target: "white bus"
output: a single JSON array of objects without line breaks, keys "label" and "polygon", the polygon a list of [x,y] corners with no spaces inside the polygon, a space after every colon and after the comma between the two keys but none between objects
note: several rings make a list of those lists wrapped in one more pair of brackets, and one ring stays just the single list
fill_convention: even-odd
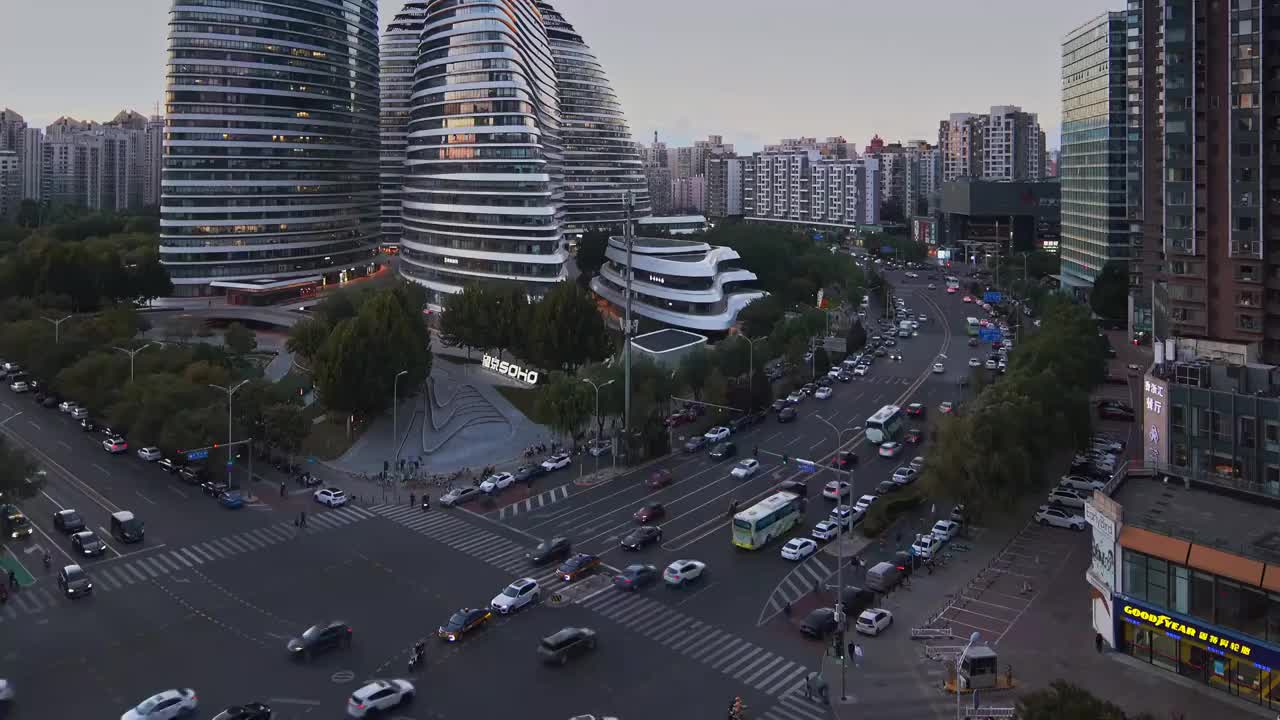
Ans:
[{"label": "white bus", "polygon": [[960,285],[959,278],[954,276],[947,276],[945,279],[947,291],[952,294],[959,289]]},{"label": "white bus", "polygon": [[970,336],[977,336],[982,325],[982,324],[976,317],[966,317],[967,334]]},{"label": "white bus", "polygon": [[903,416],[902,409],[895,405],[886,405],[866,420],[865,437],[871,443],[877,445],[896,439],[903,425]]},{"label": "white bus", "polygon": [[735,546],[746,549],[758,549],[793,528],[802,518],[802,501],[798,495],[790,492],[778,492],[762,500],[751,507],[736,514],[733,519],[732,541]]}]

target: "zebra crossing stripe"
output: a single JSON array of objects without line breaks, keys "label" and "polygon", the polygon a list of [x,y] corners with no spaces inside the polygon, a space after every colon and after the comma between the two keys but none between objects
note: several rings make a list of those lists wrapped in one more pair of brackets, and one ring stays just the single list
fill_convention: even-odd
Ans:
[{"label": "zebra crossing stripe", "polygon": [[669,611],[643,618],[638,613],[634,626],[636,631],[648,637],[651,632],[659,631],[672,626],[681,626],[686,622],[686,618],[682,614]]},{"label": "zebra crossing stripe", "polygon": [[[772,655],[772,661],[759,667],[759,663],[747,668],[738,675],[735,675],[735,679],[746,673],[751,673],[740,678],[744,684],[753,685],[754,681],[775,666],[782,662],[782,656]],[[754,666],[759,668],[752,672]]]},{"label": "zebra crossing stripe", "polygon": [[766,692],[771,695],[775,695],[786,686],[790,683],[794,683],[796,678],[807,670],[802,666],[797,668],[786,676],[783,680],[770,688]]},{"label": "zebra crossing stripe", "polygon": [[194,565],[184,557],[179,551],[174,551],[168,554],[173,558],[182,563],[185,568],[190,568]]},{"label": "zebra crossing stripe", "polygon": [[257,543],[259,546],[264,548],[275,544],[275,540],[268,536],[259,529],[254,529],[252,530],[246,531],[245,535],[251,540]]},{"label": "zebra crossing stripe", "polygon": [[732,660],[739,653],[752,645],[744,640],[740,638],[735,637],[731,643],[723,647],[717,654],[720,658],[711,665],[712,668],[717,670],[727,662]]},{"label": "zebra crossing stripe", "polygon": [[104,568],[101,572],[113,579],[121,586],[128,585],[132,585],[136,580],[132,576],[118,568]]},{"label": "zebra crossing stripe", "polygon": [[251,546],[255,550],[264,548],[268,545],[263,542],[251,533],[251,531],[245,531],[236,536],[237,539]]},{"label": "zebra crossing stripe", "polygon": [[[738,654],[736,659],[723,667],[722,671],[725,675],[732,673],[764,651],[763,648],[758,647],[748,644],[747,648]],[[765,657],[770,655],[766,652]]]},{"label": "zebra crossing stripe", "polygon": [[687,647],[690,642],[704,638],[709,638],[716,632],[714,628],[705,624],[700,621],[695,621],[695,625],[691,628],[689,633],[682,638],[674,641],[667,646],[673,650],[683,652],[683,648]]},{"label": "zebra crossing stripe", "polygon": [[704,644],[699,648],[695,648],[691,653],[687,653],[691,659],[700,661],[702,657],[707,656],[712,652],[732,643],[738,642],[737,638],[731,634],[723,631],[717,630],[718,637]]},{"label": "zebra crossing stripe", "polygon": [[691,623],[685,622],[651,636],[654,641],[669,647],[674,640],[679,636],[693,631],[702,624],[696,620]]},{"label": "zebra crossing stripe", "polygon": [[197,550],[202,554],[206,555],[210,560],[223,559],[225,552],[215,547],[211,544],[213,543],[206,542],[193,546],[193,548]]},{"label": "zebra crossing stripe", "polygon": [[13,606],[5,605],[4,610],[11,620],[17,619],[18,615],[17,611]]},{"label": "zebra crossing stripe", "polygon": [[484,534],[476,536],[452,539],[448,544],[456,549],[465,553],[470,553],[472,549],[492,544],[496,540],[502,540],[495,536]]},{"label": "zebra crossing stripe", "polygon": [[637,629],[642,625],[653,619],[656,616],[669,620],[674,620],[678,621],[679,615],[660,603],[653,603],[650,607],[641,609],[626,619],[626,624]]},{"label": "zebra crossing stripe", "polygon": [[25,613],[34,613],[39,611],[43,606],[35,595],[34,591],[22,592],[12,593],[15,600],[22,608]]},{"label": "zebra crossing stripe", "polygon": [[326,529],[333,529],[346,523],[340,522],[335,516],[337,511],[329,511],[331,512],[315,513],[308,518],[309,522],[323,527]]},{"label": "zebra crossing stripe", "polygon": [[291,532],[283,529],[275,525],[260,528],[259,532],[274,542],[278,543],[283,541],[292,537]]},{"label": "zebra crossing stripe", "polygon": [[138,580],[142,581],[146,581],[148,578],[133,565],[125,565],[122,570],[126,570],[134,575]]},{"label": "zebra crossing stripe", "polygon": [[151,563],[147,561],[148,559],[144,558],[137,561],[136,565],[145,571],[152,578],[157,577],[164,573],[152,567]]},{"label": "zebra crossing stripe", "polygon": [[191,549],[187,548],[180,548],[177,552],[191,559],[198,565],[202,564],[206,561],[202,557]]},{"label": "zebra crossing stripe", "polygon": [[159,555],[155,557],[155,562],[164,567],[166,572],[179,571],[185,569],[166,555]]},{"label": "zebra crossing stripe", "polygon": [[95,573],[93,576],[96,586],[97,586],[109,591],[117,589],[117,583],[108,577],[104,571],[100,573]]},{"label": "zebra crossing stripe", "polygon": [[646,598],[638,594],[631,594],[630,596],[608,607],[601,610],[600,612],[608,617],[614,618],[638,607],[645,606],[648,602]]}]

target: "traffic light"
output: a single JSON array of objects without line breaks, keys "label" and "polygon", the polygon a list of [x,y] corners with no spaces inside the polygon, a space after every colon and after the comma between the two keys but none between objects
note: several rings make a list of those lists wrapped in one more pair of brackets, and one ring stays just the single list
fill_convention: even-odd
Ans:
[{"label": "traffic light", "polygon": [[759,450],[758,446],[753,447],[753,457],[754,457],[758,458]]},{"label": "traffic light", "polygon": [[782,456],[782,464],[787,464],[788,462],[788,456],[784,453]]}]

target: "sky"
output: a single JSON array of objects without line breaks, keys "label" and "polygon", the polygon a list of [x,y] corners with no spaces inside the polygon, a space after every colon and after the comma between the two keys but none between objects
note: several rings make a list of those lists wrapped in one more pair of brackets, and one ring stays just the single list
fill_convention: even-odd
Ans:
[{"label": "sky", "polygon": [[[1050,148],[1059,146],[1061,37],[1103,11],[1123,9],[1123,0],[629,0],[551,0],[565,17],[574,24],[604,64],[638,141],[651,142],[654,131],[669,145],[683,145],[715,133],[748,152],[784,137],[841,135],[861,145],[878,133],[888,141],[922,139],[936,142],[938,122],[953,112],[983,112],[991,106],[1012,104],[1039,115]],[[125,108],[151,114],[162,100],[168,11],[172,0],[5,0],[4,22],[0,25],[0,106],[14,109],[33,126],[45,126],[61,116],[106,121]],[[381,25],[389,21],[404,2],[381,0]]]}]

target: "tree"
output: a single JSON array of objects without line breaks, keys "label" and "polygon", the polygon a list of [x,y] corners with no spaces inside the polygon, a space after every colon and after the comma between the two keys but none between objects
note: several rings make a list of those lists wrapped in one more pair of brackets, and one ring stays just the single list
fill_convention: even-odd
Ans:
[{"label": "tree", "polygon": [[728,383],[723,373],[718,369],[713,369],[707,378],[704,390],[704,394],[706,401],[713,404],[722,405],[726,403],[728,395]]},{"label": "tree", "polygon": [[528,327],[530,307],[527,295],[522,288],[512,286],[497,288],[493,293],[492,314],[489,320],[489,337],[500,358],[508,350],[517,353],[525,346],[526,327]]},{"label": "tree", "polygon": [[322,317],[309,317],[298,322],[290,330],[289,337],[286,343],[286,350],[309,359],[313,358],[327,339],[331,331],[330,327]]},{"label": "tree", "polygon": [[688,387],[696,399],[702,399],[703,391],[712,370],[712,364],[708,351],[703,350],[691,353],[686,356],[680,366],[678,376],[680,384]]},{"label": "tree", "polygon": [[820,345],[814,350],[814,357],[812,362],[813,366],[812,371],[816,374],[825,374],[833,364],[824,346]]},{"label": "tree", "polygon": [[289,402],[279,402],[267,406],[263,411],[263,423],[267,441],[290,456],[299,451],[311,428],[311,423],[299,405]]},{"label": "tree", "polygon": [[494,303],[492,295],[476,282],[463,287],[462,292],[450,295],[445,299],[444,308],[440,321],[440,338],[445,345],[451,347],[463,347],[469,354],[472,349],[491,347],[490,324],[493,320]]},{"label": "tree", "polygon": [[769,334],[784,315],[784,309],[777,297],[773,295],[768,295],[752,302],[739,312],[737,319],[742,326],[743,334],[752,339]]},{"label": "tree", "polygon": [[1049,687],[1029,693],[1018,701],[1017,711],[1019,720],[1126,720],[1127,716],[1119,706],[1096,697],[1083,688],[1063,680],[1055,680]]},{"label": "tree", "polygon": [[231,323],[224,333],[224,342],[227,348],[235,355],[242,356],[254,351],[257,347],[256,333],[237,322]]},{"label": "tree", "polygon": [[1095,280],[1089,296],[1090,305],[1095,313],[1105,319],[1118,320],[1126,317],[1128,309],[1129,279],[1127,267],[1124,263],[1112,261],[1106,264]]},{"label": "tree", "polygon": [[563,372],[553,372],[549,381],[540,389],[536,404],[537,412],[540,416],[548,419],[552,429],[563,437],[574,438],[576,434],[593,410],[594,396],[588,396],[591,388],[577,379]]},{"label": "tree", "polygon": [[853,353],[857,352],[866,345],[867,339],[867,333],[860,320],[856,319],[851,322],[846,339],[846,349],[848,353]]},{"label": "tree", "polygon": [[359,307],[351,290],[340,289],[329,294],[319,303],[312,308],[313,312],[331,326],[335,326],[343,320],[354,318],[358,313]]},{"label": "tree", "polygon": [[24,450],[15,446],[8,438],[0,436],[0,501],[7,502],[13,499],[26,499],[34,496],[42,487],[41,477],[37,474],[38,466]]},{"label": "tree", "polygon": [[608,247],[609,232],[604,230],[595,230],[584,233],[578,244],[576,259],[577,266],[582,276],[588,280],[599,272],[606,259],[606,251]]},{"label": "tree", "polygon": [[549,370],[564,370],[572,374],[583,364],[604,359],[611,351],[610,341],[604,322],[590,294],[574,283],[562,282],[553,287],[532,310],[532,319],[528,330],[530,362]]}]

